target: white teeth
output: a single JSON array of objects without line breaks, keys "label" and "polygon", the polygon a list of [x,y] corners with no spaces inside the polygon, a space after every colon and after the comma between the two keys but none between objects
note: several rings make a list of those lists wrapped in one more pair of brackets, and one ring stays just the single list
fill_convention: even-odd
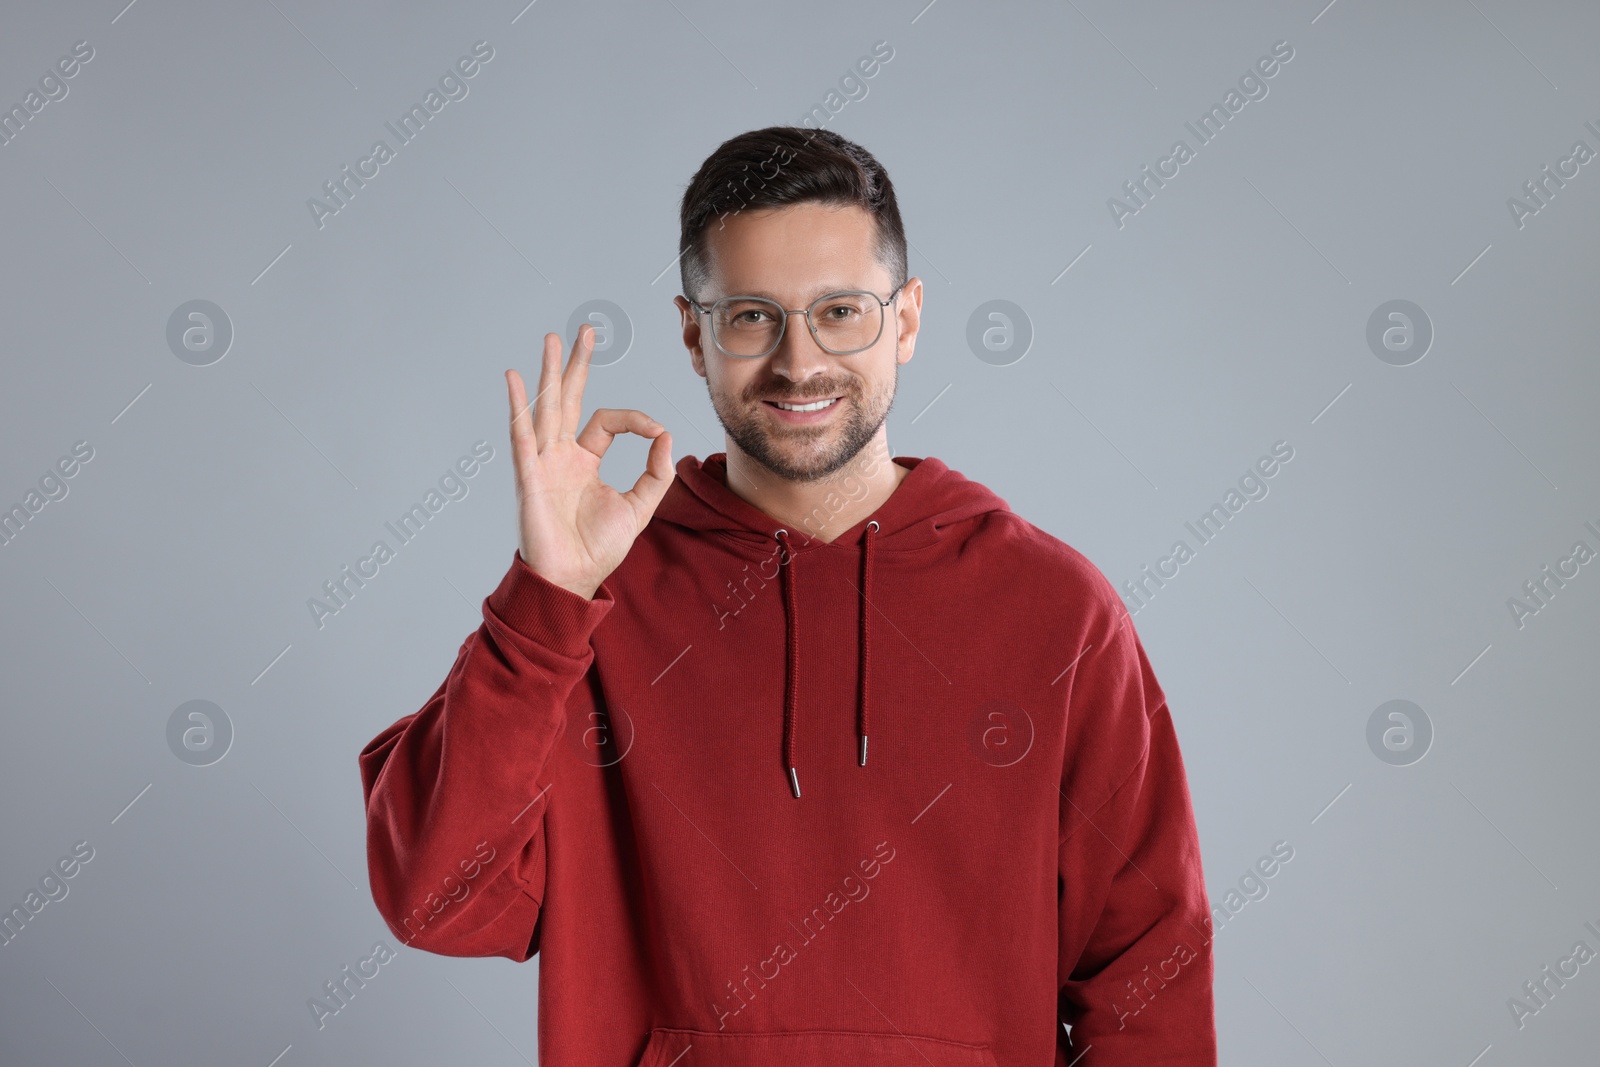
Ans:
[{"label": "white teeth", "polygon": [[821,400],[807,404],[797,405],[780,402],[773,402],[779,407],[785,410],[800,412],[812,412],[822,410],[836,401],[833,399]]}]

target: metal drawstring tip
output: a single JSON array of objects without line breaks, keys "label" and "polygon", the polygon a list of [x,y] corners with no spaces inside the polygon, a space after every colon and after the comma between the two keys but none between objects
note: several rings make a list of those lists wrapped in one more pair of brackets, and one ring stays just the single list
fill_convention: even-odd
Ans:
[{"label": "metal drawstring tip", "polygon": [[863,734],[859,737],[860,743],[860,765],[864,767],[867,761],[867,753],[868,739],[867,735]]},{"label": "metal drawstring tip", "polygon": [[788,769],[788,774],[790,781],[792,791],[795,798],[799,798],[801,795],[798,783],[796,770],[793,766]]}]

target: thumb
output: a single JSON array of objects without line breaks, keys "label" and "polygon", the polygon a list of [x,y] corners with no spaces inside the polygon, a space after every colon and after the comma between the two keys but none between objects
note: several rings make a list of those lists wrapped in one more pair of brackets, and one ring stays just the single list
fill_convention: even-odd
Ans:
[{"label": "thumb", "polygon": [[622,495],[633,507],[642,527],[646,524],[665,495],[675,478],[674,468],[671,458],[671,434],[664,429],[653,439],[648,453],[646,470],[637,479],[632,489]]}]

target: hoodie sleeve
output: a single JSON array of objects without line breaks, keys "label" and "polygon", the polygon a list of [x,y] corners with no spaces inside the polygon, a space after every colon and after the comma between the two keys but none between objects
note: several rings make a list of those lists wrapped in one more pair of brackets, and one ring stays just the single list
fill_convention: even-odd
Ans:
[{"label": "hoodie sleeve", "polygon": [[1061,1019],[1071,1027],[1065,1059],[1082,1067],[1210,1067],[1217,1065],[1209,904],[1204,884],[1197,830],[1177,738],[1167,704],[1125,608],[1106,581],[1087,649],[1080,654],[1069,699],[1067,745],[1061,786],[1062,836],[1059,846],[1059,1007]]},{"label": "hoodie sleeve", "polygon": [[359,758],[367,821],[368,874],[375,905],[394,935],[413,947],[450,956],[504,956],[522,963],[538,951],[538,924],[545,887],[546,855],[543,825],[549,782],[546,765],[566,722],[569,700],[593,662],[590,637],[615,602],[604,584],[592,601],[554,584],[533,572],[516,552],[508,572],[483,604],[483,624],[463,642],[448,676],[420,710],[393,723],[364,748]]}]

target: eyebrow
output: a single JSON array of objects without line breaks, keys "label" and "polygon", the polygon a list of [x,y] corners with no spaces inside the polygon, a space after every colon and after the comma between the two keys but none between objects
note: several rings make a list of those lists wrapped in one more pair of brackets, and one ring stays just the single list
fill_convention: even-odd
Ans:
[{"label": "eyebrow", "polygon": [[[816,299],[836,292],[851,291],[867,291],[864,286],[841,283],[831,283],[815,287],[809,292],[810,302]],[[730,291],[727,295],[732,296],[752,296],[763,297],[779,303],[783,302],[772,291],[756,288],[751,289]]]}]

